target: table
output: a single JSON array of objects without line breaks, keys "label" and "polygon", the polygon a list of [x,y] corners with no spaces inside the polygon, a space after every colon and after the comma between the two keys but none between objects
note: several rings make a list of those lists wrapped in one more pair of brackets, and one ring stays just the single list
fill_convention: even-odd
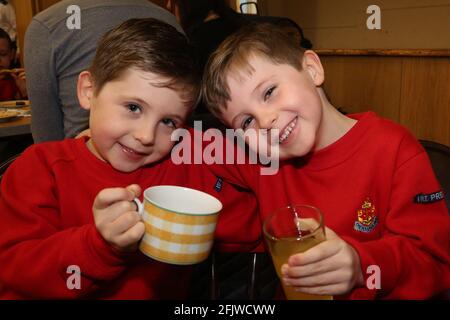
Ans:
[{"label": "table", "polygon": [[[15,155],[19,154],[26,148],[33,143],[31,136],[31,127],[30,129],[31,117],[29,116],[20,116],[13,121],[5,122],[0,122],[0,163],[1,163]],[[25,108],[20,108],[20,110],[29,111],[31,107],[23,107]]]},{"label": "table", "polygon": [[0,138],[2,137],[6,137],[20,135],[27,134],[31,133],[31,117],[19,117],[19,118],[13,121],[2,123],[0,123]]},{"label": "table", "polygon": [[[31,133],[31,128],[30,124],[31,122],[31,118],[29,115],[31,110],[31,106],[29,105],[29,101],[25,100],[21,100],[27,104],[21,107],[13,108],[15,107],[5,109],[9,110],[17,110],[23,113],[27,113],[27,116],[21,116],[12,121],[4,122],[0,122],[0,138],[7,137],[22,135]],[[5,106],[9,106],[11,103],[3,101],[0,104],[0,110],[3,110]]]}]

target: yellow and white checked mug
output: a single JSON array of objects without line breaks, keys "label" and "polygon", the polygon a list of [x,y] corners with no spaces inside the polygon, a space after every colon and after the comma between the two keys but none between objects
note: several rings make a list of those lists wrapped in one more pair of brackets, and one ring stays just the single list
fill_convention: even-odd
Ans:
[{"label": "yellow and white checked mug", "polygon": [[215,229],[219,213],[222,208],[221,202],[213,196],[201,191],[179,186],[162,185],[148,188],[144,191],[144,206],[138,199],[134,199],[145,226],[145,234],[140,243],[140,251],[146,255],[156,260],[167,263],[181,265],[195,264],[206,260],[213,245]]}]

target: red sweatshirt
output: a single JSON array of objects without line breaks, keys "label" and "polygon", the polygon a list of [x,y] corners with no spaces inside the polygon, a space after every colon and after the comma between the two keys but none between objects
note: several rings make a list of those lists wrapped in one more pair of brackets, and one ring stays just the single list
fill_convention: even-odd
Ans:
[{"label": "red sweatshirt", "polygon": [[367,298],[418,299],[427,298],[450,288],[450,219],[439,187],[426,152],[414,137],[402,127],[390,121],[380,118],[371,112],[350,116],[359,120],[346,135],[331,145],[306,157],[282,162],[277,175],[261,175],[259,165],[210,165],[214,173],[230,181],[252,189],[258,197],[262,220],[275,209],[292,204],[308,204],[320,208],[324,215],[325,224],[356,249],[360,257],[362,270],[365,280],[373,273],[366,270],[371,265],[379,266],[381,273],[381,290],[355,288],[347,298]]},{"label": "red sweatshirt", "polygon": [[[141,299],[184,298],[189,279],[191,267],[169,265],[152,260],[139,252],[128,254],[120,253],[106,243],[96,229],[93,218],[92,209],[93,200],[100,190],[111,187],[124,187],[135,182],[144,189],[150,186],[164,184],[180,185],[194,188],[207,192],[222,201],[224,208],[220,215],[216,233],[217,242],[228,245],[228,250],[249,250],[259,243],[261,232],[259,222],[254,224],[256,203],[253,195],[247,192],[238,192],[230,185],[219,180],[201,166],[174,165],[169,159],[129,173],[118,172],[108,164],[98,159],[86,148],[84,139],[71,139],[60,142],[45,143],[31,146],[11,166],[2,179],[0,203],[0,299],[23,298],[76,298]],[[68,289],[66,283],[73,271],[67,270],[72,265],[79,266],[81,273],[81,289]]]}]

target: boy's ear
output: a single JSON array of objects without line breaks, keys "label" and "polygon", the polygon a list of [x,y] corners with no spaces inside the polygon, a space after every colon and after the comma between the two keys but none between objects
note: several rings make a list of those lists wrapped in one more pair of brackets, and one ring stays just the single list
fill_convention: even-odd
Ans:
[{"label": "boy's ear", "polygon": [[324,70],[319,57],[318,56],[314,51],[310,50],[307,50],[304,52],[302,66],[304,70],[308,72],[312,79],[313,83],[317,86],[321,86],[323,83],[325,79]]},{"label": "boy's ear", "polygon": [[79,74],[77,85],[77,94],[79,102],[82,108],[88,110],[91,108],[91,100],[94,95],[94,84],[91,73],[88,71],[84,71]]}]

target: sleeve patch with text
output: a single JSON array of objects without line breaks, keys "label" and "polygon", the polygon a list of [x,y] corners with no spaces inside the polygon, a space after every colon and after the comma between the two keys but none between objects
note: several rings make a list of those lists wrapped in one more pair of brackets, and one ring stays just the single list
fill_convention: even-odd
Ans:
[{"label": "sleeve patch with text", "polygon": [[414,196],[414,201],[415,203],[424,204],[433,203],[444,199],[444,195],[443,191],[437,191],[437,192],[426,194],[421,193]]}]

